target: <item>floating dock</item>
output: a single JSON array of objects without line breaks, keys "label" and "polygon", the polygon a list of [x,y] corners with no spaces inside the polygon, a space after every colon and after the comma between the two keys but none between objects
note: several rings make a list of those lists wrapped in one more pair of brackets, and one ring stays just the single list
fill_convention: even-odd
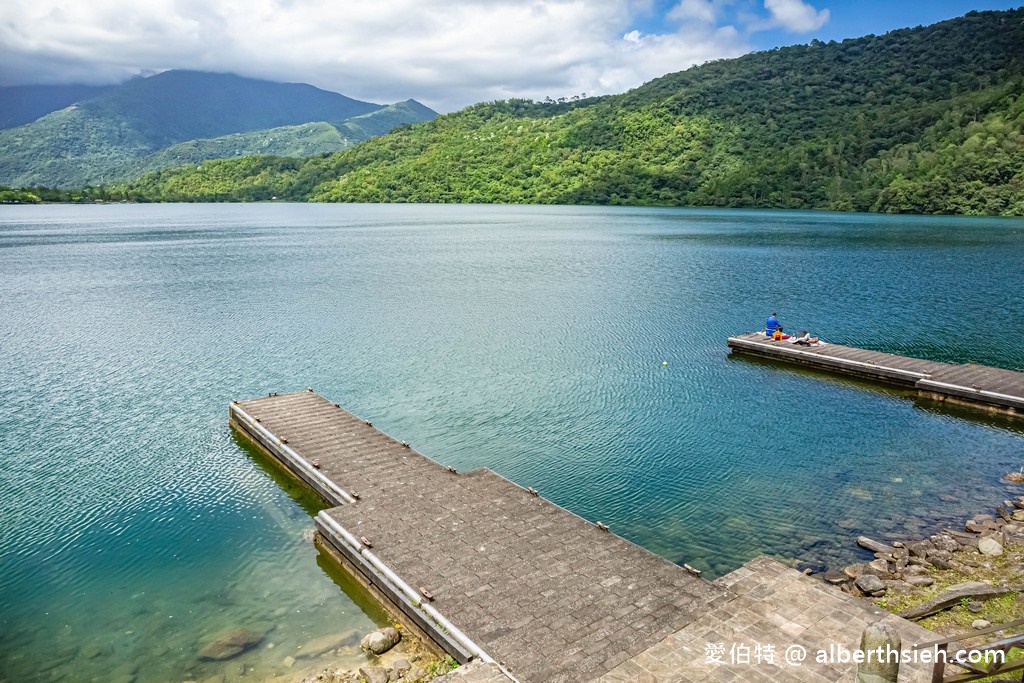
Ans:
[{"label": "floating dock", "polygon": [[727,345],[734,351],[915,390],[922,396],[936,401],[945,401],[1015,415],[1024,415],[1024,373],[973,364],[949,364],[833,344],[802,346],[786,340],[774,341],[761,333],[749,333],[728,338]]},{"label": "floating dock", "polygon": [[[834,642],[855,648],[865,624],[881,621],[895,625],[907,643],[936,639],[934,634],[763,557],[711,583],[694,570],[676,565],[614,534],[606,525],[581,518],[486,469],[461,474],[425,456],[311,390],[231,403],[231,423],[331,505],[315,517],[320,538],[348,569],[386,597],[410,621],[459,662],[475,661],[485,667],[485,675],[465,680],[490,681],[492,675],[518,681],[754,680],[750,663],[707,656],[731,645],[784,649],[794,643],[810,649]],[[769,681],[848,681],[852,665],[810,663],[795,667],[765,666],[755,679]]]}]

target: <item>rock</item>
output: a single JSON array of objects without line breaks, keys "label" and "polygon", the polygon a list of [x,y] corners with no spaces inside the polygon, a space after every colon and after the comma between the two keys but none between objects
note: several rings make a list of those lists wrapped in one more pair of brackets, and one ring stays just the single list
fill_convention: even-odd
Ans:
[{"label": "rock", "polygon": [[990,627],[992,625],[989,621],[982,619],[978,619],[972,622],[972,628],[978,630],[982,630]]},{"label": "rock", "polygon": [[202,660],[220,661],[230,659],[255,646],[264,638],[265,634],[240,628],[219,633],[213,637],[200,648],[199,657]]},{"label": "rock", "polygon": [[354,645],[358,637],[357,631],[353,630],[348,630],[316,638],[304,644],[296,651],[295,655],[296,659],[305,659],[317,657],[331,651],[347,645]]},{"label": "rock", "polygon": [[856,541],[858,545],[876,553],[892,554],[895,550],[895,547],[876,541],[865,536],[859,536]]},{"label": "rock", "polygon": [[1024,497],[1020,497],[1017,499],[1012,501],[1013,506],[1018,509],[1024,509]]},{"label": "rock", "polygon": [[908,576],[924,576],[930,573],[928,569],[923,566],[920,566],[915,564],[911,564],[904,569],[904,574]]},{"label": "rock", "polygon": [[828,571],[821,575],[821,578],[826,582],[834,585],[844,583],[851,578],[845,571],[832,571]]},{"label": "rock", "polygon": [[870,574],[866,574],[857,578],[854,583],[863,593],[876,597],[885,593],[886,589],[886,584],[877,576]]},{"label": "rock", "polygon": [[1017,546],[1024,545],[1024,527],[1017,525],[1007,525],[1003,530],[1004,537],[1008,546]]},{"label": "rock", "polygon": [[134,683],[137,679],[137,665],[133,664],[122,664],[108,671],[103,678],[104,683]]},{"label": "rock", "polygon": [[[979,536],[975,534],[965,535],[962,537],[957,537],[956,539],[960,544],[959,551],[976,549],[979,538]],[[988,534],[994,533],[991,530]]]},{"label": "rock", "polygon": [[401,633],[396,629],[392,627],[386,627],[373,632],[364,637],[360,643],[361,648],[375,654],[381,654],[393,648],[401,639]]},{"label": "rock", "polygon": [[411,665],[409,661],[405,658],[401,658],[394,661],[392,665],[395,670],[402,674],[403,674],[411,669]]},{"label": "rock", "polygon": [[890,578],[891,576],[888,570],[888,566],[886,562],[882,560],[873,560],[872,562],[853,565],[844,568],[844,573],[851,578],[857,578],[861,576],[869,574],[885,578]]},{"label": "rock", "polygon": [[982,535],[982,538],[991,538],[998,542],[1001,545],[1005,545],[1005,535],[1002,530],[997,532],[990,532]]},{"label": "rock", "polygon": [[1004,587],[996,588],[984,583],[974,582],[966,582],[951,587],[938,596],[916,607],[900,612],[898,616],[911,620],[915,620],[955,606],[974,599],[987,600],[1023,590],[1024,587]]},{"label": "rock", "polygon": [[973,601],[969,601],[966,606],[966,609],[972,613],[977,614],[983,611],[984,607],[984,603],[980,601],[975,600]]},{"label": "rock", "polygon": [[1003,546],[994,538],[990,537],[986,537],[979,540],[978,551],[984,555],[993,557],[1003,555]]},{"label": "rock", "polygon": [[108,654],[110,649],[104,646],[93,643],[84,645],[79,652],[79,656],[85,659],[93,659],[101,655]]},{"label": "rock", "polygon": [[997,528],[994,515],[977,515],[964,524],[967,531],[978,533],[989,530],[993,530]]},{"label": "rock", "polygon": [[952,555],[950,551],[946,550],[936,550],[929,554],[927,559],[937,569],[943,570],[952,568]]},{"label": "rock", "polygon": [[842,572],[850,578],[855,579],[869,572],[870,567],[865,563],[846,566]]},{"label": "rock", "polygon": [[870,572],[882,578],[888,578],[890,575],[889,566],[887,561],[882,559],[876,559],[868,563],[868,566],[874,571]]},{"label": "rock", "polygon": [[949,552],[955,552],[961,548],[961,543],[948,534],[938,534],[931,537],[931,545],[937,550]]},{"label": "rock", "polygon": [[916,587],[922,587],[929,586],[934,584],[934,578],[927,576],[909,576],[905,578],[906,583]]},{"label": "rock", "polygon": [[389,679],[388,671],[382,667],[372,666],[366,666],[359,669],[359,676],[368,683],[388,683]]},{"label": "rock", "polygon": [[419,681],[423,680],[428,676],[424,668],[417,665],[417,666],[409,670],[404,677],[405,679],[413,681]]},{"label": "rock", "polygon": [[293,656],[287,656],[282,660],[282,664],[287,668],[291,668],[295,664],[296,660]]},{"label": "rock", "polygon": [[929,541],[925,540],[909,544],[907,548],[911,556],[915,557],[924,558],[926,557],[929,551],[935,550],[935,546]]}]

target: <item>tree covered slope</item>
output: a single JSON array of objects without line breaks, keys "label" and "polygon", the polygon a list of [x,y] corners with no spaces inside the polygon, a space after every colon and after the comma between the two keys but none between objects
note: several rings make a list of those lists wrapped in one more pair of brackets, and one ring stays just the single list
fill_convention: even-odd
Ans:
[{"label": "tree covered slope", "polygon": [[45,115],[67,107],[79,101],[95,97],[108,90],[110,86],[64,85],[28,85],[0,87],[0,130],[28,124]]},{"label": "tree covered slope", "polygon": [[401,103],[389,107],[360,101],[304,84],[287,84],[244,78],[233,75],[171,70],[149,78],[135,80],[45,116],[29,124],[0,132],[0,183],[7,185],[74,187],[127,178],[168,165],[193,164],[204,159],[263,154],[290,154],[305,156],[335,152],[371,136],[361,127],[381,131],[402,123],[422,121],[435,113],[419,104]]},{"label": "tree covered slope", "polygon": [[137,199],[256,200],[272,196],[319,201],[602,203],[799,208],[901,212],[1024,215],[1024,9],[1000,12],[976,12],[939,24],[844,41],[790,47],[714,62],[662,77],[623,95],[548,106],[518,100],[481,104],[424,124],[402,128],[333,156],[302,161],[271,158],[220,162],[147,176],[121,189]]}]

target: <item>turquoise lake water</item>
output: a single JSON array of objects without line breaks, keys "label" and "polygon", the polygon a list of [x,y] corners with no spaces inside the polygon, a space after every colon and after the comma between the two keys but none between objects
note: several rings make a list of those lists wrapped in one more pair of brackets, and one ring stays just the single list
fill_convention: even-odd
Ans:
[{"label": "turquoise lake water", "polygon": [[[370,630],[386,617],[329,568],[306,537],[317,504],[241,445],[227,428],[229,400],[311,387],[433,458],[464,470],[487,467],[669,558],[720,576],[762,552],[817,568],[856,560],[855,536],[916,537],[984,510],[1022,488],[1001,479],[1024,465],[1024,422],[938,407],[898,391],[728,355],[725,337],[761,328],[775,310],[789,330],[805,328],[826,340],[936,360],[1024,369],[1024,221],[776,212],[546,207],[284,205],[0,206],[0,369],[4,402],[0,417],[0,681],[172,681],[221,675],[227,680],[289,680],[328,663],[317,656],[283,662],[322,635]],[[248,624],[268,633],[258,648],[226,663],[197,662],[197,650],[213,633]],[[343,649],[332,661],[360,664],[355,648]]]}]

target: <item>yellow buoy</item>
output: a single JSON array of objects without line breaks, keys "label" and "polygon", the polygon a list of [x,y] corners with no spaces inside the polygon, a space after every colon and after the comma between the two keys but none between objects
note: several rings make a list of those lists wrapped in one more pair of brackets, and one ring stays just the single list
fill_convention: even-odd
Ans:
[{"label": "yellow buoy", "polygon": [[667,366],[668,364],[668,362],[667,361],[663,361],[662,364],[663,366]]}]

